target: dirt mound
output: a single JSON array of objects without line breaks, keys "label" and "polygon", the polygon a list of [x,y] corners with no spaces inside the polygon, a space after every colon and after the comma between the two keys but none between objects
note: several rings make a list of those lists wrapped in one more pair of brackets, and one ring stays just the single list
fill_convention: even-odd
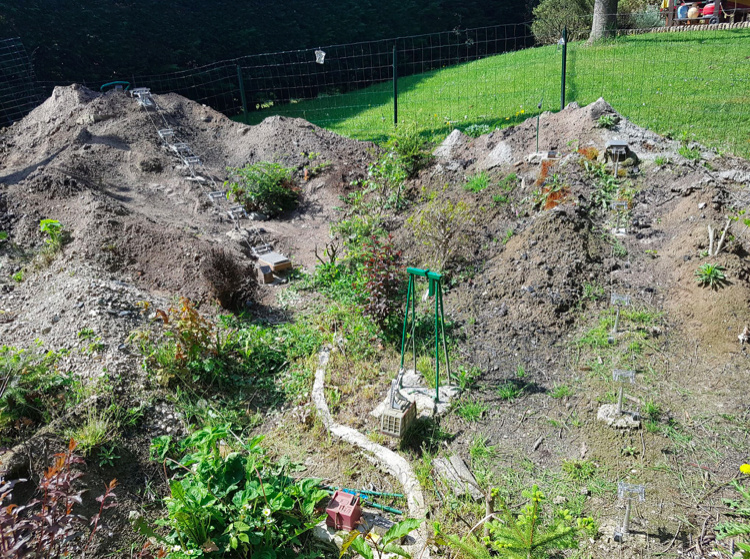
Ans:
[{"label": "dirt mound", "polygon": [[[228,217],[216,209],[179,159],[160,141],[156,128],[171,127],[202,161],[200,172],[220,186],[227,176],[227,168],[269,159],[299,169],[303,210],[285,218],[315,232],[304,240],[290,231],[285,222],[264,224],[265,240],[278,243],[283,251],[308,254],[304,241],[327,236],[327,222],[340,190],[365,172],[372,146],[337,136],[301,120],[273,117],[252,128],[229,120],[218,112],[175,95],[155,96],[160,111],[146,111],[132,98],[121,92],[99,94],[76,85],[55,89],[51,97],[20,122],[5,130],[0,141],[0,182],[3,186],[3,230],[13,230],[13,242],[28,248],[39,241],[38,221],[43,218],[58,219],[69,231],[73,240],[65,253],[103,264],[108,271],[117,272],[148,289],[199,297],[207,293],[198,267],[212,245],[226,243],[225,234],[232,229]],[[323,172],[308,182],[302,181],[303,167],[311,162],[328,165]],[[241,245],[235,242],[233,250],[240,251]]]}]

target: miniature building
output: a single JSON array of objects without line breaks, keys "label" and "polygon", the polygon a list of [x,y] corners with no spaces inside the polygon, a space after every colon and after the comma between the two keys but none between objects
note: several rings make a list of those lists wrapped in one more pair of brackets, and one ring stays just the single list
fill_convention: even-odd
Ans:
[{"label": "miniature building", "polygon": [[405,409],[394,408],[390,407],[385,410],[381,416],[381,431],[385,434],[401,438],[408,429],[411,424],[416,418],[416,404],[413,400]]},{"label": "miniature building", "polygon": [[361,516],[360,497],[340,490],[336,490],[326,510],[326,525],[337,530],[353,531],[360,522]]}]

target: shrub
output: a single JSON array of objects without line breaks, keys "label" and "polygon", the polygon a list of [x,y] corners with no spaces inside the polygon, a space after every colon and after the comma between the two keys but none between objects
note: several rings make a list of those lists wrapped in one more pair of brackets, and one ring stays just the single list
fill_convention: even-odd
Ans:
[{"label": "shrub", "polygon": [[57,252],[62,248],[63,242],[63,228],[58,220],[46,219],[40,220],[40,231],[47,234],[47,238],[44,240],[48,250],[53,253]]},{"label": "shrub", "polygon": [[[489,536],[482,542],[472,536],[463,539],[453,536],[440,537],[440,541],[459,550],[469,557],[488,559],[492,558],[491,551],[506,559],[546,559],[556,550],[573,549],[577,547],[579,534],[593,532],[594,522],[591,518],[574,518],[568,509],[561,509],[550,515],[545,516],[541,507],[546,498],[535,484],[530,491],[523,491],[523,495],[529,499],[529,504],[524,507],[520,514],[513,513],[505,502],[501,500],[498,513],[499,519],[494,519],[488,522]],[[492,490],[494,496],[498,490]]]},{"label": "shrub", "polygon": [[562,36],[563,29],[567,26],[569,40],[584,36],[591,30],[591,16],[594,6],[593,0],[542,0],[533,10],[532,32],[537,42],[545,44],[552,44],[558,41]]},{"label": "shrub", "polygon": [[246,302],[250,301],[256,290],[257,284],[255,278],[255,273],[252,267],[239,263],[229,252],[222,249],[213,249],[201,265],[202,274],[222,308],[233,311],[243,310]]},{"label": "shrub", "polygon": [[298,191],[292,178],[293,169],[285,167],[277,163],[261,162],[260,163],[228,169],[232,179],[224,183],[236,202],[242,205],[247,211],[264,213],[270,217],[274,217],[284,212],[295,208],[298,200]]},{"label": "shrub", "polygon": [[365,288],[367,295],[367,299],[364,312],[382,327],[398,311],[400,302],[397,297],[401,284],[401,252],[396,250],[393,244],[392,238],[390,235],[382,241],[373,235],[365,250],[367,256],[364,265]]},{"label": "shrub", "polygon": [[[74,454],[76,444],[72,439],[66,452],[55,454],[53,464],[45,471],[39,484],[41,497],[23,506],[11,505],[13,485],[26,480],[5,481],[0,478],[0,506],[0,528],[0,551],[3,558],[14,559],[33,557],[55,558],[80,555],[83,534],[82,529],[87,520],[74,512],[76,503],[80,504],[83,491],[77,490],[76,482],[83,474],[73,471],[74,465],[82,463],[82,459]],[[99,530],[103,511],[114,506],[116,480],[112,480],[105,488],[105,492],[96,499],[99,504],[99,511],[89,519],[89,537],[83,545],[84,552],[91,542],[94,535]]]},{"label": "shrub", "polygon": [[471,213],[467,204],[461,201],[455,202],[441,198],[436,191],[428,195],[428,202],[415,214],[408,219],[408,223],[412,229],[417,240],[429,250],[430,263],[436,270],[442,270],[458,249],[466,243],[468,225],[472,222]]},{"label": "shrub", "polygon": [[397,127],[393,135],[386,144],[386,148],[396,153],[399,161],[409,178],[412,178],[432,160],[432,156],[428,148],[428,144],[420,135],[416,122],[402,123]]}]

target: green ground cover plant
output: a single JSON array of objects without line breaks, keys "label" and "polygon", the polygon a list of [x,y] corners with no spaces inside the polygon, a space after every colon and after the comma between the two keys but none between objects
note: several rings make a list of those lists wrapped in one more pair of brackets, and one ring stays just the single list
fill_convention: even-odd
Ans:
[{"label": "green ground cover plant", "polygon": [[318,487],[320,480],[309,478],[295,480],[291,475],[290,464],[270,461],[260,446],[263,437],[257,436],[244,443],[232,433],[228,424],[197,430],[175,448],[179,461],[169,457],[171,440],[159,439],[152,448],[152,456],[159,458],[171,472],[169,482],[170,496],[165,499],[167,516],[157,523],[169,529],[168,536],[159,536],[142,521],[137,526],[144,535],[154,537],[168,550],[170,559],[219,555],[234,558],[254,557],[283,558],[300,557],[313,549],[309,531],[321,518],[317,504],[329,495]]}]

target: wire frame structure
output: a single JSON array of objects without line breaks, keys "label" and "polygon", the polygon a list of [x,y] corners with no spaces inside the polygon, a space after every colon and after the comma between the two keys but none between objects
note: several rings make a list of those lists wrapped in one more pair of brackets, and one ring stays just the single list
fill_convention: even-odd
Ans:
[{"label": "wire frame structure", "polygon": [[37,82],[31,62],[23,44],[19,38],[0,40],[0,126],[6,126],[22,118],[42,102],[43,98],[42,90]]}]

